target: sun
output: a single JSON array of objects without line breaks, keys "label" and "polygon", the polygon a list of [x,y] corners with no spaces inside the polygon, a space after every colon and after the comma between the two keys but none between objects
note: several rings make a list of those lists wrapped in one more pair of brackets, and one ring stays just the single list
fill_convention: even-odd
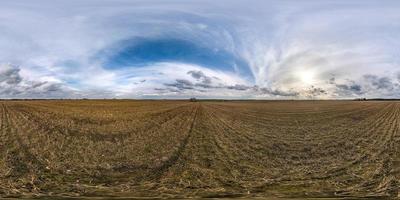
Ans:
[{"label": "sun", "polygon": [[315,81],[315,72],[310,70],[303,70],[305,71],[300,71],[298,74],[299,78],[301,82],[307,85],[310,85],[314,83]]}]

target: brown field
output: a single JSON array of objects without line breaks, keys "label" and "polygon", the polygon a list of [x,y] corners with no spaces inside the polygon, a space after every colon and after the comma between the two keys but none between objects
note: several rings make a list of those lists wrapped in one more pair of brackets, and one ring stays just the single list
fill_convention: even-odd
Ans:
[{"label": "brown field", "polygon": [[93,100],[61,101],[0,101],[0,197],[43,196],[86,196],[173,197],[378,197],[399,198],[400,181],[400,102],[312,101],[203,101],[199,102],[175,101]]}]

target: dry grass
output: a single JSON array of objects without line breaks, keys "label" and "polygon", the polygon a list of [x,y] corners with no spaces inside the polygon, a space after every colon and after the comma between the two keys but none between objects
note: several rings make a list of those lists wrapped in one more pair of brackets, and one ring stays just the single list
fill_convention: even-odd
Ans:
[{"label": "dry grass", "polygon": [[34,195],[87,196],[211,197],[260,196],[301,197],[398,197],[400,184],[400,103],[392,102],[312,101],[253,101],[219,102],[159,101],[6,101],[0,102],[0,197]]}]

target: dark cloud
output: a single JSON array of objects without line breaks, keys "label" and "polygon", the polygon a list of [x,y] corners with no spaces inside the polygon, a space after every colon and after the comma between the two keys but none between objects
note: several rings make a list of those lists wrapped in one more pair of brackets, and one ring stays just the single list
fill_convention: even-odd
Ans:
[{"label": "dark cloud", "polygon": [[[193,83],[190,81],[183,79],[176,79],[174,83],[169,83],[163,84],[166,86],[178,89],[179,90],[191,90],[206,91],[203,89],[225,89],[242,91],[247,90],[252,88],[252,87],[244,85],[237,84],[233,85],[223,85],[221,84],[215,85],[203,83]],[[157,89],[160,90],[160,88]]]},{"label": "dark cloud", "polygon": [[250,89],[251,87],[245,85],[235,84],[237,85],[230,86],[226,86],[227,89],[237,90],[242,91]]},{"label": "dark cloud", "polygon": [[377,89],[381,89],[392,90],[394,89],[394,84],[390,78],[388,77],[379,77],[375,75],[364,75],[363,78],[369,83]]},{"label": "dark cloud", "polygon": [[17,67],[13,65],[5,65],[0,67],[2,67],[2,69],[0,69],[0,83],[5,83],[11,85],[19,84],[22,80],[22,79],[19,73],[20,71],[21,70]]},{"label": "dark cloud", "polygon": [[357,84],[352,84],[354,85],[350,85],[349,89],[356,92],[361,92],[362,90],[361,86]]},{"label": "dark cloud", "polygon": [[204,84],[211,84],[212,82],[212,78],[208,76],[207,76],[201,71],[197,71],[191,70],[193,71],[188,71],[187,74],[190,74],[194,79],[199,80]]},{"label": "dark cloud", "polygon": [[42,89],[47,92],[55,92],[62,91],[62,85],[60,84],[47,84],[49,85],[45,85]]},{"label": "dark cloud", "polygon": [[180,90],[190,89],[194,89],[194,84],[188,80],[182,79],[176,79],[174,83],[166,83],[164,84],[165,86],[174,87]]},{"label": "dark cloud", "polygon": [[202,92],[206,92],[205,88],[206,89],[219,88],[224,88],[225,86],[218,85],[214,85],[212,81],[213,78],[206,75],[201,71],[192,70],[187,72],[187,74],[192,75],[190,76],[196,80],[196,82],[194,83],[185,79],[176,79],[174,83],[165,83],[164,85],[170,88],[167,90],[170,91],[176,92],[175,90],[181,91],[184,90],[194,90]]},{"label": "dark cloud", "polygon": [[355,92],[353,93],[360,94],[362,91],[362,86],[358,84],[354,83],[352,83],[348,85],[344,84],[336,84],[336,86],[339,90],[350,91]]},{"label": "dark cloud", "polygon": [[356,83],[355,81],[349,80],[348,79],[347,83],[341,84],[336,83],[336,81],[335,77],[333,77],[329,79],[329,84],[330,84],[334,85],[336,89],[335,92],[337,94],[340,96],[349,96],[360,95],[365,93],[361,85]]},{"label": "dark cloud", "polygon": [[256,85],[252,86],[237,84],[236,85],[230,86],[225,86],[224,88],[232,90],[243,91],[250,91],[254,94],[268,95],[275,96],[291,97],[295,97],[299,95],[299,93],[294,91],[284,91],[276,89],[272,89],[264,87],[260,87]]},{"label": "dark cloud", "polygon": [[377,96],[386,97],[396,97],[398,96],[395,91],[397,91],[400,86],[394,79],[386,76],[380,76],[369,74],[365,74],[359,82],[352,80],[347,80],[347,82],[339,84],[334,81],[330,81],[336,88],[335,92],[337,96],[344,97],[353,97],[363,95],[375,97]]},{"label": "dark cloud", "polygon": [[312,98],[317,97],[322,95],[326,95],[327,93],[327,91],[321,88],[313,86],[311,86],[307,91],[306,93],[307,97]]},{"label": "dark cloud", "polygon": [[[297,90],[292,89],[288,90],[283,90],[267,87],[261,87],[257,85],[237,84],[225,84],[213,77],[209,77],[200,71],[189,71],[188,74],[196,80],[192,81],[184,79],[178,79],[174,81],[176,82],[163,84],[168,87],[163,91],[175,92],[184,94],[187,90],[204,93],[211,92],[226,91],[224,92],[231,90],[235,95],[254,96],[277,97],[313,98],[326,97],[358,97],[362,95],[371,96],[371,95],[375,96],[377,94],[386,96],[390,93],[391,94],[400,87],[399,83],[387,77],[381,77],[374,75],[365,75],[360,79],[361,83],[353,80],[341,80],[339,84],[338,81],[334,76],[328,79],[327,83],[334,87],[327,87],[327,88],[316,86],[312,86],[308,88]],[[202,81],[208,78],[214,81]],[[156,91],[162,91],[160,88]]]},{"label": "dark cloud", "polygon": [[26,80],[20,75],[20,71],[19,67],[12,64],[0,65],[0,98],[58,98],[71,97],[74,95],[72,91],[60,83],[49,82],[47,81],[32,81]]},{"label": "dark cloud", "polygon": [[176,92],[177,93],[182,91],[172,88],[155,88],[154,90],[162,92]]},{"label": "dark cloud", "polygon": [[219,86],[215,86],[210,84],[202,83],[196,83],[195,86],[198,87],[207,89],[214,88],[221,88]]},{"label": "dark cloud", "polygon": [[31,87],[33,88],[37,88],[42,86],[48,83],[47,81],[43,81],[45,82],[41,82],[33,83]]},{"label": "dark cloud", "polygon": [[[193,90],[204,91],[204,89],[219,88],[223,88],[223,86],[216,86],[214,85],[201,82],[202,83],[194,83],[188,80],[184,79],[176,79],[175,82],[171,83],[165,83],[164,85],[168,87],[177,89],[181,91],[184,90]],[[159,87],[158,89],[160,89]]]},{"label": "dark cloud", "polygon": [[190,74],[193,78],[198,79],[199,79],[204,76],[205,76],[203,72],[201,71],[197,71],[191,70],[193,71],[188,71],[187,74]]},{"label": "dark cloud", "polygon": [[264,95],[280,96],[287,97],[295,97],[299,95],[299,93],[294,91],[284,91],[276,89],[272,89],[264,87],[260,88],[258,86],[254,86],[253,89],[256,93],[260,93]]},{"label": "dark cloud", "polygon": [[270,94],[277,96],[291,97],[295,97],[299,95],[299,92],[291,91],[274,90],[273,90],[272,89]]},{"label": "dark cloud", "polygon": [[134,82],[133,84],[137,85],[142,83],[146,82],[145,78],[144,80],[140,80],[139,82]]},{"label": "dark cloud", "polygon": [[184,79],[177,79],[172,83],[165,83],[166,88],[155,88],[156,91],[164,92],[168,92],[183,93],[188,90],[199,92],[206,92],[212,90],[219,90],[217,89],[226,90],[233,90],[239,92],[249,92],[256,95],[266,95],[275,96],[294,97],[299,96],[299,93],[294,91],[283,91],[275,89],[266,88],[255,85],[251,86],[242,84],[228,85],[219,83],[217,84],[210,80],[217,80],[221,80],[217,77],[211,77],[207,76],[201,71],[190,71],[186,74],[190,74],[197,82],[192,82],[188,80]]}]

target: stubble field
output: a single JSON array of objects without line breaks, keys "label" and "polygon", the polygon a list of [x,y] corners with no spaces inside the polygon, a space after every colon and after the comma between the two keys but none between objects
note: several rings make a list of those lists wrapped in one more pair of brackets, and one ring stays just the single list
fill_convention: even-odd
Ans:
[{"label": "stubble field", "polygon": [[181,197],[377,197],[398,198],[400,182],[400,102],[312,101],[204,101],[197,102],[179,101],[88,100],[53,101],[0,101],[0,197],[43,196],[68,196]]}]

